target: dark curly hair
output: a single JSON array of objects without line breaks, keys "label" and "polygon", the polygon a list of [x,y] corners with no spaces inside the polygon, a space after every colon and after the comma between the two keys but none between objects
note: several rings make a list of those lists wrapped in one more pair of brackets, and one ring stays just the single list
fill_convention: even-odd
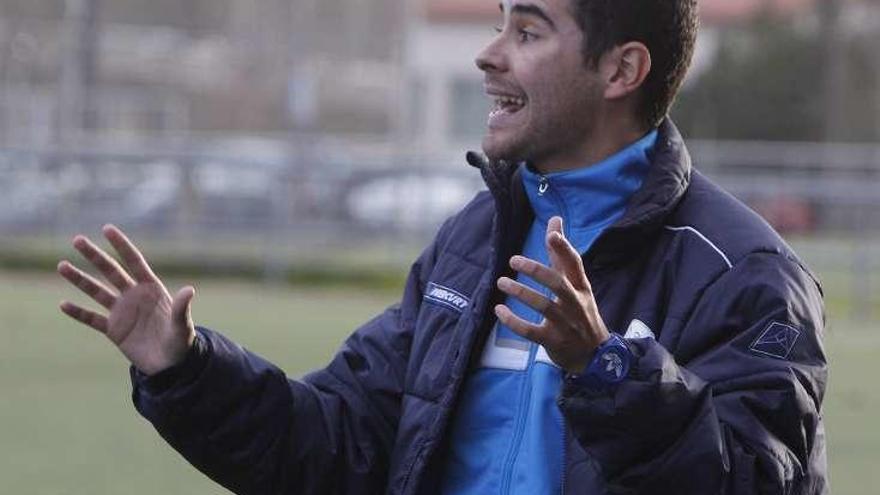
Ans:
[{"label": "dark curly hair", "polygon": [[697,0],[571,0],[576,21],[584,33],[583,55],[587,66],[595,67],[601,56],[616,46],[632,41],[642,42],[650,52],[652,63],[651,70],[641,88],[639,110],[639,116],[649,128],[655,127],[667,114],[681,85],[692,58],[698,27]]}]

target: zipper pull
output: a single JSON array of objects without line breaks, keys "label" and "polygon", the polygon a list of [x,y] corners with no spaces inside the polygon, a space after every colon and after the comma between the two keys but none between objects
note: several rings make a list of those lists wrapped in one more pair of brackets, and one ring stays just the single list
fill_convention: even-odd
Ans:
[{"label": "zipper pull", "polygon": [[543,196],[545,194],[549,187],[549,181],[545,176],[541,175],[540,178],[538,189],[538,194],[539,196]]}]

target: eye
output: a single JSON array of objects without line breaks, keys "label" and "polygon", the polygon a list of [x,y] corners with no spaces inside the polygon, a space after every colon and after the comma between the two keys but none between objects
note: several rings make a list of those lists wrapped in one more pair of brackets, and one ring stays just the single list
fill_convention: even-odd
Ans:
[{"label": "eye", "polygon": [[538,38],[535,34],[525,29],[518,29],[518,40],[523,43],[533,41]]},{"label": "eye", "polygon": [[499,34],[503,32],[503,28],[500,26],[494,26],[493,28],[494,32]]}]

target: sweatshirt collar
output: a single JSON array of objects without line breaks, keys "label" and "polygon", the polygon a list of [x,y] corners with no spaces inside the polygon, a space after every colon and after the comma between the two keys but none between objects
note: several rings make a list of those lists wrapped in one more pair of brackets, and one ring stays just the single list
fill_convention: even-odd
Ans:
[{"label": "sweatshirt collar", "polygon": [[572,170],[547,174],[539,173],[526,164],[520,164],[523,185],[538,222],[547,223],[552,216],[561,215],[567,230],[592,230],[604,227],[616,221],[623,213],[630,198],[640,187],[650,167],[649,155],[657,140],[657,130],[653,130],[639,140],[600,162]]}]

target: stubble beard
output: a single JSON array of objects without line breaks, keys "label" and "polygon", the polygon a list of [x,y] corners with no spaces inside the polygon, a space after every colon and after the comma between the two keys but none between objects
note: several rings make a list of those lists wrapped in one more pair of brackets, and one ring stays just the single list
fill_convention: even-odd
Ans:
[{"label": "stubble beard", "polygon": [[483,151],[490,160],[495,161],[502,160],[511,163],[519,163],[525,161],[532,163],[538,163],[558,152],[568,136],[573,132],[568,123],[560,119],[548,119],[540,122],[531,121],[521,128],[507,131],[506,135],[501,136],[491,129],[484,135],[482,143]]},{"label": "stubble beard", "polygon": [[524,140],[518,136],[511,136],[505,139],[493,134],[493,130],[488,130],[484,136],[482,142],[482,147],[485,154],[491,161],[505,161],[513,163],[517,163],[526,159],[527,152],[524,148]]},{"label": "stubble beard", "polygon": [[510,129],[495,130],[489,129],[482,139],[483,151],[489,159],[495,161],[502,160],[512,163],[519,163],[525,161],[532,161],[542,154],[541,150],[552,138],[552,134],[548,132],[547,122],[536,122],[530,117],[522,126]]}]

